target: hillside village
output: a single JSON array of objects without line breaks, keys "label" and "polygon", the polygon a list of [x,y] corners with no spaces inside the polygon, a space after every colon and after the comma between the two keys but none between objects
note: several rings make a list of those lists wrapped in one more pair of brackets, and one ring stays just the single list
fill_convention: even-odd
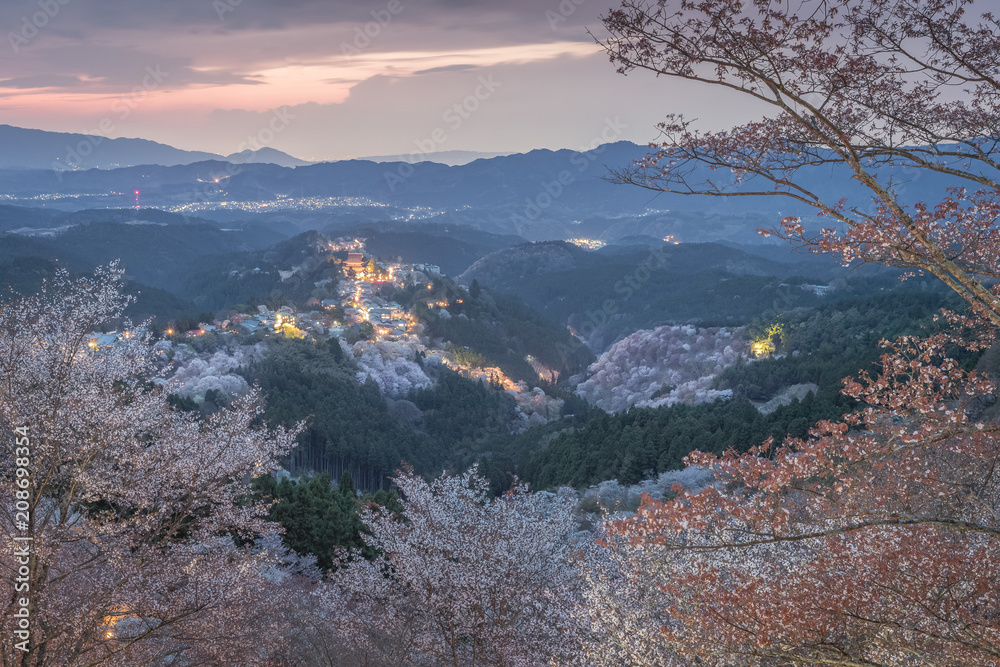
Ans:
[{"label": "hillside village", "polygon": [[[232,313],[227,319],[200,322],[197,328],[180,331],[165,329],[156,348],[158,353],[174,357],[177,350],[195,345],[207,336],[214,336],[218,344],[233,350],[256,345],[278,338],[302,339],[314,342],[335,339],[358,360],[363,378],[372,376],[386,395],[403,394],[406,388],[430,385],[432,381],[417,367],[417,363],[443,367],[470,379],[502,389],[514,398],[523,416],[521,428],[544,424],[561,416],[562,400],[547,395],[542,388],[510,378],[500,367],[470,364],[455,353],[455,347],[448,341],[429,338],[425,333],[425,326],[414,311],[378,293],[387,287],[427,286],[428,294],[434,293],[434,281],[443,275],[439,266],[431,264],[378,261],[367,253],[364,238],[336,238],[326,242],[321,254],[337,267],[342,277],[336,283],[336,298],[310,298],[301,310],[290,304],[274,308],[258,304],[253,312]],[[449,308],[462,303],[461,297],[450,303],[446,298],[431,296],[418,302],[438,318],[452,318]],[[111,347],[136,333],[132,331],[94,332],[89,345],[94,349]],[[279,271],[282,282],[315,266],[311,259],[286,271]],[[419,380],[398,382],[392,377],[384,382],[380,374],[417,374]],[[527,361],[544,380],[552,373],[529,355]],[[229,276],[235,278],[261,273],[262,269],[256,267],[244,272],[232,270]],[[209,354],[193,355],[189,352],[176,357],[186,363]],[[325,278],[313,283],[314,287],[328,289],[333,279]],[[371,367],[372,354],[381,357],[378,374]],[[205,396],[184,391],[185,395],[200,403]]]}]

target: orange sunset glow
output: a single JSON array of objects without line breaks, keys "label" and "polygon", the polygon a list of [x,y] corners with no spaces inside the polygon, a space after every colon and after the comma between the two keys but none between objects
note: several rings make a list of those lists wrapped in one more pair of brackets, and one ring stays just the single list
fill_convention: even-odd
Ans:
[{"label": "orange sunset glow", "polygon": [[[235,0],[200,2],[189,0],[147,7],[140,13],[121,0],[106,2],[75,0],[37,17],[32,4],[0,6],[0,27],[6,27],[8,54],[0,62],[0,121],[14,126],[110,137],[142,137],[181,148],[227,154],[237,151],[278,113],[291,120],[267,145],[308,160],[331,160],[375,154],[406,154],[435,129],[448,130],[442,150],[515,152],[540,147],[576,149],[590,144],[607,121],[621,115],[627,138],[643,139],[659,119],[654,111],[663,92],[616,75],[590,33],[600,29],[601,3],[565,0],[561,2],[470,3],[458,9],[445,2],[419,4],[398,0],[378,4],[343,2],[246,3]],[[448,118],[449,110],[467,103],[476,106],[475,117]],[[470,100],[485,79],[492,81],[489,100]],[[624,109],[613,101],[625,95],[651,101]],[[605,93],[594,97],[582,83],[600,85]],[[707,117],[720,113],[714,105],[706,105]]]}]

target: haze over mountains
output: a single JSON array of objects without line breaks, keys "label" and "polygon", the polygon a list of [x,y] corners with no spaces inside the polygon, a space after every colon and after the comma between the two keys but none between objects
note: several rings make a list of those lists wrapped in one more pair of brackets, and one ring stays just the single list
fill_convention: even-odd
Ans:
[{"label": "haze over mountains", "polygon": [[207,152],[182,150],[158,142],[134,138],[110,138],[98,135],[54,132],[0,125],[0,169],[39,169],[43,170],[62,169],[111,169],[152,164],[167,166],[187,164],[208,160],[225,160],[233,163],[264,162],[290,167],[310,164],[272,148],[264,147],[253,150],[249,148],[227,156]]},{"label": "haze over mountains", "polygon": [[[659,193],[608,182],[610,170],[627,168],[650,151],[647,147],[619,140],[586,150],[534,150],[527,153],[486,157],[459,151],[311,164],[265,146],[226,156],[203,152],[185,151],[151,141],[46,132],[0,125],[0,198],[10,203],[61,208],[117,208],[134,204],[134,190],[142,190],[141,205],[198,214],[223,220],[236,208],[242,217],[281,213],[296,220],[318,211],[341,216],[349,206],[358,221],[425,219],[470,224],[492,232],[515,233],[533,240],[562,239],[584,236],[610,242],[632,235],[688,241],[732,240],[746,230],[754,240],[756,227],[771,226],[783,215],[802,214],[806,224],[818,223],[812,210],[786,197],[738,197],[708,198]],[[870,201],[844,167],[819,166],[802,175],[801,184],[829,202],[846,196],[857,202]],[[899,172],[895,185],[905,199],[914,200],[952,184],[946,178],[924,171],[917,173]],[[706,169],[694,171],[691,177],[734,188],[731,174]]]},{"label": "haze over mountains", "polygon": [[[644,246],[661,242],[762,244],[757,229],[772,227],[785,215],[801,215],[807,229],[832,224],[831,218],[818,218],[814,210],[787,197],[695,197],[658,192],[609,182],[611,171],[628,168],[650,151],[647,147],[624,141],[603,144],[586,151],[541,149],[523,153],[467,160],[480,154],[459,151],[311,164],[266,147],[226,156],[180,150],[152,141],[54,133],[0,126],[0,202],[20,206],[67,211],[135,208],[137,191],[140,206],[201,218],[233,227],[260,223],[285,238],[312,229],[327,232],[363,224],[432,222],[533,241],[581,240],[592,248],[603,244]],[[845,167],[817,166],[800,175],[799,183],[829,203],[847,197],[863,210],[874,214],[874,206]],[[893,178],[902,199],[914,202],[932,192],[936,196],[952,184],[947,177],[922,170],[918,173],[901,170]],[[723,187],[760,189],[760,183],[735,184],[731,174],[706,168],[691,172],[692,180],[709,180]],[[57,231],[60,225],[29,221],[1,225],[11,231],[24,227]],[[71,159],[80,168],[64,171],[60,165]],[[376,162],[397,157],[402,161]]]},{"label": "haze over mountains", "polygon": [[[760,242],[755,229],[773,224],[788,202],[727,198],[709,200],[654,193],[608,182],[609,169],[627,167],[649,150],[629,142],[608,143],[583,152],[571,150],[539,150],[452,165],[427,161],[418,163],[359,160],[308,164],[267,147],[226,157],[186,151],[139,139],[110,139],[1,127],[0,137],[0,201],[21,206],[52,208],[66,211],[135,207],[135,191],[141,191],[140,205],[228,223],[260,222],[282,228],[287,234],[359,223],[427,221],[468,226],[490,233],[518,236],[531,241],[587,238],[610,244],[625,239],[643,243],[653,240]],[[59,166],[73,150],[81,168],[63,171]],[[456,162],[472,156],[447,154],[440,158]]]},{"label": "haze over mountains", "polygon": [[[245,149],[226,155],[202,151],[183,150],[161,143],[139,138],[109,138],[101,135],[44,131],[0,124],[0,169],[67,169],[71,170],[108,169],[144,165],[176,166],[209,160],[222,160],[235,164],[264,163],[287,167],[303,166],[314,163],[291,156],[283,151],[249,141]],[[376,162],[410,162],[430,161],[453,166],[509,154],[501,152],[485,152],[461,150],[448,150],[435,152],[392,155],[366,156],[360,159]]]}]

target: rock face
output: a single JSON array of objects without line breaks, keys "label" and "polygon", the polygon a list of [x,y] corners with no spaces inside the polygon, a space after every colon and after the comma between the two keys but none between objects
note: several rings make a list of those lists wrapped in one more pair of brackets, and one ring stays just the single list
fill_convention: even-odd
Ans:
[{"label": "rock face", "polygon": [[612,345],[587,371],[587,377],[576,387],[576,393],[598,407],[615,413],[633,406],[654,407],[679,403],[693,404],[731,397],[732,391],[710,389],[715,376],[726,367],[746,356],[747,344],[740,329],[711,328],[701,329],[689,326],[665,326],[637,332]]}]

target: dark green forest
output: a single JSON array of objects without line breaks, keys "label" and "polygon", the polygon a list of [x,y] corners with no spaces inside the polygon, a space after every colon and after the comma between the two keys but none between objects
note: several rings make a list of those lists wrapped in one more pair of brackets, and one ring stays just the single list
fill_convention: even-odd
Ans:
[{"label": "dark green forest", "polygon": [[599,414],[574,431],[561,433],[545,449],[529,457],[521,467],[523,478],[536,488],[552,488],[567,484],[579,488],[616,478],[621,484],[634,484],[663,472],[683,467],[683,458],[693,450],[721,454],[730,449],[742,452],[772,436],[779,443],[788,434],[794,437],[804,437],[816,420],[836,418],[853,408],[851,400],[839,395],[816,397],[810,392],[801,402],[796,401],[768,415],[762,415],[745,397],[694,406],[681,405],[659,408],[635,408],[615,415]]},{"label": "dark green forest", "polygon": [[375,504],[395,513],[403,510],[395,491],[380,490],[372,494],[358,495],[351,474],[344,472],[335,487],[329,473],[319,473],[301,480],[285,478],[279,482],[272,475],[263,475],[253,479],[252,486],[257,499],[276,502],[271,509],[270,518],[280,523],[285,531],[283,539],[287,546],[303,556],[310,554],[316,556],[318,566],[325,571],[335,568],[334,553],[337,548],[359,549],[366,558],[374,558],[375,552],[362,541],[365,530],[359,516],[359,510],[367,504]]},{"label": "dark green forest", "polygon": [[373,381],[358,384],[352,359],[347,358],[336,339],[317,344],[294,340],[280,340],[273,345],[264,360],[243,370],[248,381],[259,383],[266,397],[265,419],[272,424],[292,425],[304,420],[305,428],[287,466],[293,474],[320,470],[336,477],[348,471],[361,489],[375,490],[387,486],[386,478],[403,466],[410,466],[420,474],[434,476],[445,470],[461,470],[477,461],[491,441],[507,432],[514,413],[514,400],[501,390],[465,378],[447,369],[439,369],[435,386],[413,392],[404,399],[388,402]]}]

